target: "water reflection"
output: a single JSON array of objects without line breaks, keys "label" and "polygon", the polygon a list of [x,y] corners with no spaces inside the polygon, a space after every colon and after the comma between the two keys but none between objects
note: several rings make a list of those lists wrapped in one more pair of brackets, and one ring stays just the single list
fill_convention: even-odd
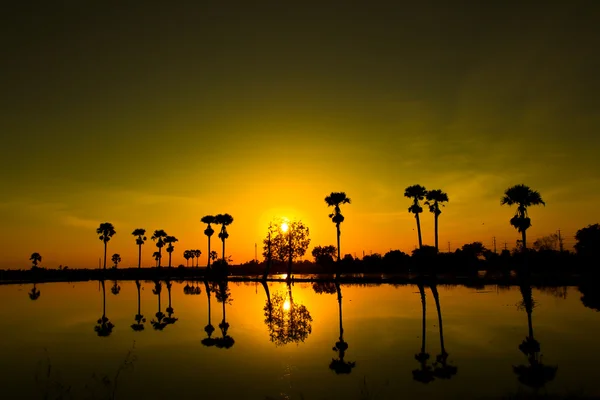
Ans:
[{"label": "water reflection", "polygon": [[168,306],[166,310],[167,311],[167,315],[164,319],[164,323],[168,325],[170,325],[175,324],[175,323],[178,319],[173,316],[174,314],[174,309],[172,306],[172,297],[171,295],[172,283],[170,280],[166,280],[166,284],[168,293]]},{"label": "water reflection", "polygon": [[135,282],[137,289],[137,298],[138,304],[137,313],[134,318],[135,322],[131,325],[131,328],[135,331],[142,331],[146,328],[145,327],[144,323],[146,322],[146,318],[142,315],[141,310],[141,285],[138,279]]},{"label": "water reflection", "polygon": [[523,300],[519,306],[525,309],[528,319],[528,335],[519,346],[519,350],[527,357],[528,365],[513,366],[514,373],[517,374],[519,382],[535,389],[540,388],[555,378],[558,367],[546,365],[542,364],[541,348],[540,343],[534,338],[534,334],[532,320],[532,313],[535,303],[533,298],[531,285],[526,280],[520,283],[520,289]]},{"label": "water reflection", "polygon": [[204,283],[205,285],[205,291],[207,295],[208,318],[208,322],[204,329],[207,335],[207,337],[202,340],[202,344],[209,347],[214,346],[215,342],[214,338],[211,337],[215,329],[211,322],[211,291],[208,283],[205,279]]},{"label": "water reflection", "polygon": [[[344,340],[343,333],[344,334],[342,312],[342,294],[340,284],[336,282],[334,286],[337,293],[339,321],[339,340],[332,349],[338,352],[338,359],[333,358],[328,367],[337,374],[349,374],[355,366],[356,362],[346,361],[345,358],[345,353],[349,346]],[[328,293],[330,291],[324,291]],[[328,290],[330,290],[329,286]]]},{"label": "water reflection", "polygon": [[114,280],[113,282],[113,286],[111,287],[111,291],[113,295],[117,295],[119,294],[121,289],[120,285],[119,285],[117,280]]},{"label": "water reflection", "polygon": [[36,284],[34,283],[32,288],[31,291],[28,292],[29,298],[32,300],[36,300],[40,297],[41,293],[36,287]]},{"label": "water reflection", "polygon": [[412,371],[413,379],[426,384],[434,380],[434,376],[432,367],[426,363],[431,356],[426,351],[426,297],[424,287],[422,283],[418,283],[418,288],[421,296],[422,312],[422,320],[421,349],[419,353],[415,355],[415,358],[419,363],[421,367]]},{"label": "water reflection", "polygon": [[437,378],[442,379],[449,379],[457,374],[458,368],[455,366],[448,364],[448,354],[446,351],[444,343],[443,322],[437,285],[434,282],[430,287],[432,293],[435,301],[438,317],[438,324],[440,339],[440,354],[436,356],[436,360],[434,363],[433,375]]},{"label": "water reflection", "polygon": [[231,304],[232,300],[230,290],[228,286],[228,281],[224,280],[213,284],[213,291],[215,291],[215,296],[218,302],[222,303],[222,321],[218,325],[221,331],[221,337],[213,339],[215,347],[229,349],[235,344],[235,340],[227,333],[230,326],[226,319],[226,304]]},{"label": "water reflection", "polygon": [[153,294],[157,295],[158,303],[158,310],[151,322],[152,325],[155,330],[162,330],[168,325],[164,320],[166,315],[162,312],[161,305],[161,301],[162,283],[158,280],[154,282],[155,288],[152,290]]},{"label": "water reflection", "polygon": [[102,317],[97,320],[97,324],[94,329],[98,336],[105,337],[109,336],[112,332],[114,325],[106,316],[106,298],[105,283],[102,279],[101,284],[103,296],[103,308]]},{"label": "water reflection", "polygon": [[295,343],[304,342],[308,336],[312,331],[312,318],[310,313],[304,305],[300,304],[296,304],[293,298],[291,282],[287,282],[287,292],[275,292],[272,297],[265,282],[263,284],[267,297],[266,303],[263,309],[266,324],[269,331],[270,340],[277,346],[282,346],[291,343]]}]

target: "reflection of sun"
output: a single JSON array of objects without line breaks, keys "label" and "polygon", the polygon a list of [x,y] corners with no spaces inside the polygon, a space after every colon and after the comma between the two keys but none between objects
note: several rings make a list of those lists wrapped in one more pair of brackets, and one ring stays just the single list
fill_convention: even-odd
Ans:
[{"label": "reflection of sun", "polygon": [[287,222],[283,222],[281,225],[281,229],[283,232],[287,232],[289,228],[288,224]]},{"label": "reflection of sun", "polygon": [[287,299],[284,301],[283,308],[285,311],[289,311],[291,307],[291,304],[289,299]]}]

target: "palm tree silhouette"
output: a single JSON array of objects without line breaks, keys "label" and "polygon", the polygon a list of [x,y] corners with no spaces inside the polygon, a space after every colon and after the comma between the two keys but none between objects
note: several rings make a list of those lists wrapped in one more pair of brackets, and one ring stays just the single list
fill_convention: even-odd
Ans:
[{"label": "palm tree silhouette", "polygon": [[226,304],[231,302],[230,291],[228,287],[228,282],[225,280],[223,280],[218,283],[218,288],[216,292],[216,298],[218,302],[222,303],[222,321],[218,325],[221,331],[222,336],[215,339],[215,346],[219,348],[223,348],[228,349],[232,347],[235,343],[234,339],[228,334],[228,330],[230,326],[226,319]]},{"label": "palm tree silhouette", "polygon": [[186,250],[183,252],[183,256],[185,260],[186,258],[186,265],[189,269],[189,260],[191,257],[191,250]]},{"label": "palm tree silhouette", "polygon": [[168,267],[171,268],[172,254],[174,250],[173,242],[174,243],[178,241],[177,237],[171,236],[166,236],[164,240],[164,243],[168,244],[166,251],[168,252],[169,256],[169,260]]},{"label": "palm tree silhouette", "polygon": [[426,200],[425,204],[429,207],[430,212],[434,214],[434,221],[435,243],[435,247],[439,252],[438,239],[438,218],[441,213],[440,206],[444,206],[442,203],[449,201],[447,194],[438,189],[435,190],[427,191],[426,196]]},{"label": "palm tree silhouette", "polygon": [[141,228],[137,228],[139,229],[135,229],[132,233],[133,236],[136,236],[136,246],[137,244],[139,248],[138,263],[138,269],[142,268],[141,267],[142,250],[142,246],[145,242],[147,239],[145,235],[146,230]]},{"label": "palm tree silhouette", "polygon": [[121,289],[120,285],[119,285],[117,280],[115,280],[113,281],[113,285],[111,288],[111,292],[113,295],[117,295],[119,294]]},{"label": "palm tree silhouette", "polygon": [[155,251],[152,256],[155,260],[155,264],[157,268],[159,266],[159,262],[161,258],[162,257],[160,252],[159,251]]},{"label": "palm tree silhouette", "polygon": [[423,284],[419,283],[418,286],[421,297],[422,309],[422,333],[421,352],[415,355],[415,359],[420,363],[420,369],[416,369],[412,371],[413,379],[426,384],[434,380],[433,372],[430,366],[426,364],[430,356],[426,351],[426,298]]},{"label": "palm tree silhouette", "polygon": [[440,338],[441,353],[436,356],[436,360],[434,363],[434,369],[433,373],[435,377],[443,379],[449,379],[457,373],[457,367],[447,364],[448,353],[446,352],[444,344],[443,327],[442,317],[438,291],[435,283],[430,286],[436,305],[438,316],[438,323]]},{"label": "palm tree silhouette", "polygon": [[118,268],[118,264],[122,261],[121,258],[119,254],[116,253],[112,255],[111,260],[113,263],[114,268]]},{"label": "palm tree silhouette", "polygon": [[528,335],[519,346],[519,350],[528,358],[528,365],[513,366],[514,373],[518,375],[518,381],[537,390],[546,384],[545,383],[554,379],[558,368],[557,366],[550,366],[542,364],[542,357],[540,354],[541,349],[540,344],[534,337],[532,322],[532,311],[535,305],[530,284],[526,281],[521,281],[520,285],[520,289],[523,299],[520,307],[524,308],[528,317]]},{"label": "palm tree silhouette", "polygon": [[539,192],[533,190],[527,186],[522,184],[519,184],[506,189],[505,193],[501,200],[501,205],[507,205],[511,206],[516,204],[517,208],[516,213],[510,221],[511,225],[517,229],[522,235],[522,242],[524,252],[527,248],[526,235],[526,231],[531,225],[531,221],[528,216],[527,207],[541,204],[545,206],[545,202],[543,201]]},{"label": "palm tree silhouette", "polygon": [[195,254],[193,250],[189,250],[189,255],[192,261],[192,268],[194,265]]},{"label": "palm tree silhouette", "polygon": [[151,238],[151,240],[156,241],[156,245],[158,249],[159,254],[157,267],[159,268],[161,267],[162,251],[162,247],[164,247],[165,243],[165,239],[168,235],[167,234],[164,230],[155,230]]},{"label": "palm tree silhouette", "polygon": [[161,310],[161,299],[162,285],[159,281],[155,281],[155,288],[152,290],[153,294],[157,295],[158,301],[158,310],[155,315],[155,319],[152,319],[151,322],[152,325],[155,330],[163,330],[168,324],[164,321],[165,315]]},{"label": "palm tree silhouette", "polygon": [[107,222],[100,224],[96,231],[99,236],[99,238],[104,244],[104,270],[106,270],[107,245],[107,243],[116,232],[112,224]]},{"label": "palm tree silhouette", "polygon": [[227,231],[226,226],[230,225],[233,221],[233,217],[228,214],[219,214],[215,216],[215,222],[221,225],[221,229],[218,236],[222,241],[222,259],[226,261],[225,254],[225,242],[229,235]]},{"label": "palm tree silhouette", "polygon": [[207,295],[208,307],[208,322],[204,329],[208,337],[202,340],[202,344],[206,346],[212,346],[215,344],[215,340],[212,335],[215,329],[211,322],[211,291],[208,282],[204,280],[205,287],[205,291]]},{"label": "palm tree silhouette", "polygon": [[[210,225],[216,223],[215,218],[216,217],[211,215],[207,215],[201,218],[201,222],[207,224],[207,228],[204,230],[204,234],[207,236],[208,240],[208,254],[211,255],[210,244],[211,237],[214,233],[214,231]],[[211,258],[209,257],[208,256],[208,260],[207,269],[210,269]]]},{"label": "palm tree silhouette", "polygon": [[166,310],[168,315],[164,318],[164,322],[167,324],[173,324],[179,319],[174,317],[173,318],[174,311],[171,300],[171,292],[172,284],[170,280],[166,280],[166,284],[168,292],[168,306]]},{"label": "palm tree silhouette", "polygon": [[36,300],[40,297],[41,293],[36,287],[36,285],[34,282],[33,287],[29,293],[28,291],[29,298],[32,300]]},{"label": "palm tree silhouette", "polygon": [[[121,258],[119,254],[115,253],[116,254],[113,254],[111,259],[113,263],[113,268],[116,269],[118,268],[118,264],[121,262]],[[120,292],[121,287],[118,285],[118,281],[114,280],[113,286],[111,287],[111,291],[113,295],[118,295]]]},{"label": "palm tree silhouette", "polygon": [[38,263],[42,261],[42,257],[39,253],[35,252],[31,254],[30,259],[32,262],[32,269],[36,269],[38,265]]},{"label": "palm tree silhouette", "polygon": [[197,249],[193,250],[191,250],[196,258],[196,267],[198,267],[199,259],[202,253],[201,250]]},{"label": "palm tree silhouette", "polygon": [[146,318],[141,314],[141,291],[140,293],[141,285],[139,281],[140,280],[136,280],[137,293],[138,305],[137,313],[135,316],[135,323],[132,324],[131,327],[134,331],[141,331],[145,329],[145,327],[144,323],[146,322]]},{"label": "palm tree silhouette", "polygon": [[105,285],[104,280],[101,280],[101,284],[103,293],[103,313],[101,318],[97,320],[97,324],[94,329],[98,336],[105,337],[109,336],[112,332],[114,325],[106,316],[106,300]]},{"label": "palm tree silhouette", "polygon": [[349,346],[344,340],[343,335],[342,304],[342,297],[341,288],[339,282],[335,282],[335,289],[337,293],[338,306],[339,310],[339,340],[332,349],[338,352],[338,358],[331,361],[329,368],[337,374],[349,374],[355,366],[356,362],[344,361],[345,353]]},{"label": "palm tree silhouette", "polygon": [[[341,213],[340,204],[351,204],[351,199],[347,197],[345,192],[333,192],[324,199],[328,207],[334,207],[334,212],[328,215],[332,221],[332,222],[336,224],[337,236],[337,252],[338,256],[337,259],[338,263],[341,259],[340,244],[340,237],[341,233],[340,228],[340,224],[344,221],[344,217]],[[336,275],[339,277],[339,270]]]},{"label": "palm tree silhouette", "polygon": [[413,199],[413,203],[408,209],[409,213],[413,213],[415,216],[417,227],[419,244],[419,248],[422,248],[422,238],[421,231],[419,214],[423,212],[420,202],[426,197],[427,191],[424,186],[418,185],[413,185],[406,188],[404,195],[405,197]]}]

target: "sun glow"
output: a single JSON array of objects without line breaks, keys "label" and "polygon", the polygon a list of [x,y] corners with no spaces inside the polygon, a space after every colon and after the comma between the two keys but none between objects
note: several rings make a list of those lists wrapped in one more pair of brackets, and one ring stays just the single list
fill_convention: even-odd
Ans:
[{"label": "sun glow", "polygon": [[291,303],[289,299],[286,299],[283,305],[283,309],[286,311],[289,311],[291,307]]},{"label": "sun glow", "polygon": [[281,225],[281,229],[283,232],[287,232],[289,228],[288,224],[287,222],[283,222]]}]

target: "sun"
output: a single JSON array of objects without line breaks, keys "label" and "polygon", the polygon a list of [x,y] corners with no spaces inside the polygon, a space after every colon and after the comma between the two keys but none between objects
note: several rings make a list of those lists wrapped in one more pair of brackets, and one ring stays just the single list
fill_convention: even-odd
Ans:
[{"label": "sun", "polygon": [[283,305],[283,309],[286,311],[289,311],[291,307],[291,303],[289,299],[286,299]]},{"label": "sun", "polygon": [[283,222],[281,225],[281,229],[284,233],[288,231],[289,227],[288,223],[287,222]]}]

